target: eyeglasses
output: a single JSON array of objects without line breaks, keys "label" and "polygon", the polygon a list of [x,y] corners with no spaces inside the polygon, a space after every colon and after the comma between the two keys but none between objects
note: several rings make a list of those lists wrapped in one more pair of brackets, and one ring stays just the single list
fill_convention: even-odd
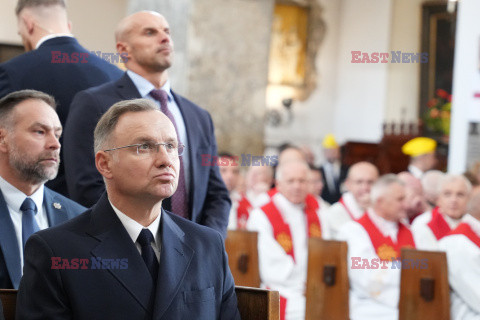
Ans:
[{"label": "eyeglasses", "polygon": [[110,149],[104,150],[102,151],[107,152],[125,148],[136,148],[136,154],[143,157],[147,157],[155,154],[159,152],[160,146],[163,146],[168,154],[172,156],[182,156],[186,145],[181,144],[169,143],[158,143],[148,142],[146,143],[129,145]]}]

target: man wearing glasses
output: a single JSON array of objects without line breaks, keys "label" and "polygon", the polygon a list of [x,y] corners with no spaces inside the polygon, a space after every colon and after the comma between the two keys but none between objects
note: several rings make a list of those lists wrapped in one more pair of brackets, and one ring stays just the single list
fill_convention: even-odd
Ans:
[{"label": "man wearing glasses", "polygon": [[94,133],[96,167],[104,179],[107,193],[103,195],[94,207],[75,219],[58,227],[32,235],[27,243],[24,275],[20,287],[17,305],[17,319],[37,319],[39,314],[44,319],[185,319],[192,316],[196,319],[239,319],[233,279],[229,269],[222,237],[218,232],[183,219],[162,209],[162,201],[174,193],[178,185],[180,159],[184,146],[179,144],[173,123],[157,108],[154,102],[144,99],[121,101],[110,108],[101,118]]}]

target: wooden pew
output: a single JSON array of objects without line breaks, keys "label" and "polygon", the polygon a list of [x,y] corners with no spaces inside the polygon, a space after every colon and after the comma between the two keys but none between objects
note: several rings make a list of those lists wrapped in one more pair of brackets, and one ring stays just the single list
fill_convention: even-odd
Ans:
[{"label": "wooden pew", "polygon": [[[399,320],[407,320],[427,319],[446,320],[450,319],[450,302],[446,253],[444,252],[422,251],[411,249],[402,249],[401,255],[402,259],[399,311]],[[406,259],[413,261],[419,262],[419,266],[412,267],[411,263],[407,269]]]},{"label": "wooden pew", "polygon": [[307,286],[306,291],[306,320],[349,320],[349,286],[347,264],[347,243],[338,241],[329,241],[316,238],[309,239],[308,256]]},{"label": "wooden pew", "polygon": [[257,232],[253,232],[241,230],[228,230],[225,246],[229,261],[229,265],[236,285],[260,288],[260,282],[257,241],[258,243],[258,236]]},{"label": "wooden pew", "polygon": [[256,288],[237,286],[236,285],[235,290],[237,297],[238,308],[242,319],[255,320],[280,320],[280,308],[279,295],[278,291],[273,291]]},{"label": "wooden pew", "polygon": [[5,319],[6,320],[14,320],[15,318],[16,304],[17,294],[18,290],[12,289],[0,289],[0,299],[2,303],[3,307],[3,312]]}]

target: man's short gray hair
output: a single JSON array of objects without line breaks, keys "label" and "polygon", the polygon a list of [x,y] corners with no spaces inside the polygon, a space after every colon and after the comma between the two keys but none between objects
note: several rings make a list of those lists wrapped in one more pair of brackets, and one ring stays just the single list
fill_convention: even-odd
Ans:
[{"label": "man's short gray hair", "polygon": [[55,99],[51,96],[43,92],[29,89],[30,90],[22,90],[13,92],[0,99],[0,127],[5,128],[12,129],[14,125],[12,117],[13,111],[16,106],[24,101],[29,100],[39,100],[44,102],[50,106],[55,110],[56,106]]},{"label": "man's short gray hair", "polygon": [[15,12],[17,16],[18,16],[21,11],[25,8],[30,7],[51,6],[55,5],[59,5],[64,8],[66,8],[66,1],[64,0],[19,0],[16,7]]},{"label": "man's short gray hair", "polygon": [[464,184],[466,188],[468,193],[470,193],[472,189],[472,185],[468,179],[463,175],[462,175],[445,174],[441,180],[439,184],[439,193],[441,193],[446,185],[448,185],[456,181],[462,181]]},{"label": "man's short gray hair", "polygon": [[131,112],[135,112],[158,111],[159,109],[157,105],[152,100],[146,99],[135,99],[131,100],[126,100],[115,103],[100,119],[97,124],[94,133],[94,149],[95,153],[105,148],[105,146],[109,141],[112,133],[116,127],[121,116],[126,113]]},{"label": "man's short gray hair", "polygon": [[370,194],[372,204],[375,204],[379,198],[385,194],[388,189],[388,187],[394,184],[398,184],[404,186],[405,186],[404,182],[399,179],[395,174],[384,174],[386,175],[381,176],[372,186]]}]

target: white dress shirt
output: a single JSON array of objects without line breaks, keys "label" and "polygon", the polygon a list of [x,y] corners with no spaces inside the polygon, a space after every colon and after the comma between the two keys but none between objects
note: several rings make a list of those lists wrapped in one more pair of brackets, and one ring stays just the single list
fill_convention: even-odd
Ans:
[{"label": "white dress shirt", "polygon": [[336,181],[338,181],[340,174],[340,162],[337,161],[333,163],[327,161],[327,162],[323,164],[325,176],[325,179],[327,183],[327,187],[331,193],[335,193],[336,191]]},{"label": "white dress shirt", "polygon": [[68,33],[60,33],[58,34],[50,34],[41,38],[37,43],[35,49],[37,49],[46,41],[54,38],[61,37],[72,37],[73,39],[73,35]]},{"label": "white dress shirt", "polygon": [[[0,189],[7,205],[14,228],[20,253],[22,272],[23,275],[23,265],[24,261],[23,256],[22,227],[22,212],[20,208],[22,204],[27,197],[28,196],[9,183],[0,176]],[[37,214],[35,215],[35,219],[41,231],[49,227],[48,217],[43,203],[44,197],[44,185],[41,185],[40,188],[29,197],[33,200],[37,208]]]},{"label": "white dress shirt", "polygon": [[424,173],[422,170],[417,167],[413,165],[409,165],[408,168],[408,170],[415,178],[420,179],[421,179]]},{"label": "white dress shirt", "polygon": [[[140,224],[136,221],[126,215],[118,209],[110,202],[113,209],[128,233],[132,240],[135,244],[140,254],[141,254],[141,247],[137,240],[140,233],[145,227]],[[160,257],[161,245],[161,239],[159,235],[159,228],[161,216],[161,211],[156,219],[146,228],[149,229],[154,237],[154,243],[151,244],[156,256],[159,262]]]}]

